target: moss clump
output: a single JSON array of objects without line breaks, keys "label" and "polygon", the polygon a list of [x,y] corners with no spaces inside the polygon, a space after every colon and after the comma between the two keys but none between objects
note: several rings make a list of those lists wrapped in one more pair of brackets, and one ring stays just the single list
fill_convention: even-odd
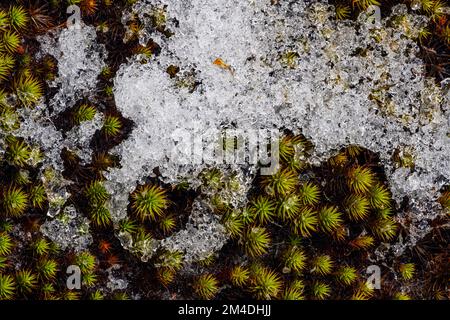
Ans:
[{"label": "moss clump", "polygon": [[219,289],[219,284],[217,280],[213,275],[209,274],[204,274],[195,279],[195,280],[193,285],[194,291],[199,298],[202,299],[206,299],[208,300],[214,298],[214,297],[217,293]]},{"label": "moss clump", "polygon": [[13,217],[18,217],[24,214],[28,206],[28,194],[24,192],[21,188],[17,187],[11,185],[11,186],[7,187],[3,187],[2,192],[1,190],[2,198],[0,201],[3,210],[6,216]]}]

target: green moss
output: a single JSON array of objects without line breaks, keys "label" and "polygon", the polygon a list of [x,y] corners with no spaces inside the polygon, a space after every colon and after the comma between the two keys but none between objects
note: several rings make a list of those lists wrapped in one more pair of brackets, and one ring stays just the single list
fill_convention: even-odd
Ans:
[{"label": "green moss", "polygon": [[131,234],[135,233],[137,230],[137,225],[135,221],[128,219],[124,219],[119,222],[119,230],[122,232],[127,232]]},{"label": "green moss", "polygon": [[367,193],[371,187],[373,187],[375,183],[375,177],[372,171],[366,167],[356,166],[349,169],[347,173],[347,184],[351,191],[361,194],[363,193]]},{"label": "green moss", "polygon": [[215,254],[211,254],[205,257],[200,260],[197,261],[197,263],[198,265],[206,268],[210,267],[214,265],[216,261],[216,256]]},{"label": "green moss", "polygon": [[25,9],[21,6],[18,6],[14,5],[12,6],[11,6],[8,13],[10,25],[15,29],[18,30],[23,29],[26,27],[29,20],[29,17]]},{"label": "green moss", "polygon": [[73,301],[80,300],[81,296],[80,297],[80,292],[71,290],[66,290],[61,294],[61,298],[62,300]]},{"label": "green moss", "polygon": [[[13,69],[16,62],[14,58],[11,54],[3,53],[3,51],[0,55],[0,81],[5,81],[11,73]],[[1,95],[0,96],[3,97],[2,100],[5,101],[4,97],[6,96],[5,92],[4,91],[0,91]]]},{"label": "green moss", "polygon": [[352,284],[357,280],[358,276],[357,272],[356,271],[353,267],[348,266],[345,266],[341,267],[337,270],[335,275],[337,280],[342,284],[348,286]]},{"label": "green moss", "polygon": [[[230,256],[234,261],[207,258],[194,265],[197,271],[222,272],[216,276],[209,272],[195,279],[193,289],[198,298],[216,298],[224,273],[234,288],[233,294],[248,293],[259,299],[303,300],[306,294],[315,299],[330,299],[335,284],[341,284],[333,294],[333,298],[369,299],[374,296],[374,291],[361,282],[356,271],[371,253],[370,249],[380,241],[392,242],[399,229],[394,219],[396,213],[388,186],[376,178],[379,170],[372,154],[358,146],[350,146],[342,150],[321,167],[315,167],[308,161],[308,151],[313,147],[303,136],[288,134],[280,140],[281,169],[272,176],[259,177],[250,190],[251,200],[247,208],[236,207],[222,191],[238,192],[243,189],[239,181],[231,178],[218,169],[209,169],[202,173],[203,186],[195,191],[185,184],[173,189],[177,193],[204,192],[234,242],[225,250],[233,250],[238,241],[249,257]],[[98,301],[104,298],[102,290],[96,290],[96,285],[105,279],[95,272],[97,257],[87,251],[70,258],[83,264],[83,286],[89,287],[81,292],[72,292],[62,287],[57,277],[59,267],[54,255],[53,244],[33,233],[31,242],[24,244],[33,250],[35,260],[22,266],[36,268],[12,271],[10,285],[5,279],[16,263],[16,250],[7,244],[13,239],[7,234],[16,227],[37,227],[42,221],[34,222],[34,216],[43,212],[47,198],[46,191],[49,181],[44,186],[36,182],[39,161],[31,154],[38,149],[17,138],[6,138],[3,173],[0,188],[0,213],[9,219],[0,225],[0,298],[36,296],[43,299],[79,299],[84,296]],[[44,95],[43,79],[51,79],[57,72],[55,60],[38,62],[34,69],[34,44],[26,29],[48,31],[36,25],[37,9],[24,4],[0,8],[0,82],[6,90],[0,90],[0,129],[10,133],[20,127],[20,107],[34,107]],[[134,220],[126,219],[119,222],[117,233],[130,232],[137,253],[142,243],[152,240],[151,232],[157,237],[170,234],[178,222],[178,210],[190,209],[191,199],[189,194],[186,209],[182,202],[172,205],[166,190],[154,185],[144,185],[137,188],[131,195],[131,209]],[[83,188],[82,201],[75,205],[89,216],[93,226],[112,226],[111,216],[106,203],[110,198],[100,180],[93,180]],[[108,38],[116,27],[114,14],[123,6],[112,1],[50,0],[51,11],[42,8],[41,13],[53,14],[69,3],[81,4],[84,15],[106,7],[105,16],[92,15],[92,23]],[[172,293],[182,288],[183,277],[176,276],[183,263],[183,255],[178,252],[159,252],[151,260],[156,279]],[[100,102],[106,116],[99,138],[101,142],[109,140],[108,145],[119,143],[124,124],[113,106]],[[443,16],[443,2],[436,0],[419,0],[423,11],[433,18],[431,24],[418,33],[423,46],[429,46],[430,31]],[[351,2],[340,2],[336,7],[336,18],[347,19],[378,1],[356,0]],[[107,149],[101,148],[101,154],[95,154],[91,167],[87,165],[86,171],[95,175],[96,179],[103,179],[102,173],[117,162],[107,155]],[[113,95],[112,78],[116,65],[102,69],[99,94],[103,97]],[[86,104],[72,110],[74,124],[94,119],[96,107]],[[164,7],[148,11],[158,32],[163,32],[167,19]],[[416,266],[411,263],[398,264],[396,260],[393,265],[405,281],[416,277]],[[414,168],[414,157],[408,148],[393,156],[393,161],[401,166]],[[295,68],[299,56],[297,52],[283,48],[282,61],[287,67]],[[154,50],[149,46],[129,45],[130,52],[151,56]],[[100,253],[97,258],[104,264],[114,261],[114,248]],[[439,200],[444,209],[450,209],[450,193],[446,189]],[[144,25],[136,18],[129,28],[137,35]],[[449,28],[441,19],[439,36],[444,36]],[[126,292],[119,292],[108,298],[130,299]],[[410,299],[409,295],[399,292],[388,296],[399,299]],[[75,185],[90,178],[76,173]],[[102,229],[102,238],[115,231]],[[442,295],[440,286],[429,294]],[[21,223],[26,212],[31,221]],[[288,243],[287,236],[295,236],[295,241]],[[301,38],[297,49],[305,45]],[[385,298],[387,293],[380,291],[380,297]],[[232,267],[238,261],[246,264]],[[126,0],[129,5],[136,0]],[[381,39],[378,32],[375,40]],[[348,267],[349,262],[356,267]]]},{"label": "green moss", "polygon": [[[0,107],[0,126],[3,130],[7,131],[11,131],[19,129],[20,125],[20,119],[18,113],[12,108],[8,106],[4,106],[6,107]],[[0,77],[1,79],[2,69],[2,64],[1,60],[2,58],[0,55]]]},{"label": "green moss", "polygon": [[3,36],[0,40],[0,47],[4,50],[11,54],[16,52],[18,49],[20,45],[21,41],[20,36],[15,32],[10,30],[4,33],[3,32]]},{"label": "green moss", "polygon": [[0,232],[4,232],[7,233],[12,231],[14,227],[14,225],[11,221],[3,220],[1,221],[0,222]]},{"label": "green moss", "polygon": [[378,6],[382,5],[376,0],[352,0],[353,5],[358,7],[362,11],[367,9],[368,7],[374,5],[374,6]]},{"label": "green moss", "polygon": [[0,274],[0,300],[8,300],[12,299],[15,293],[16,287],[14,279],[9,275],[4,275]]},{"label": "green moss", "polygon": [[305,300],[304,292],[305,290],[305,285],[303,281],[304,280],[298,279],[297,280],[293,280],[288,284],[286,285],[281,297],[282,300]]},{"label": "green moss", "polygon": [[5,156],[6,160],[13,165],[20,167],[25,166],[30,157],[31,151],[30,147],[22,140],[17,139],[13,137],[8,137],[7,141],[8,145]]},{"label": "green moss", "polygon": [[248,229],[244,236],[242,240],[243,245],[246,252],[249,256],[254,257],[259,256],[265,254],[270,246],[271,242],[271,238],[269,232],[263,227],[253,227]]},{"label": "green moss", "polygon": [[255,298],[263,300],[269,300],[277,297],[281,292],[283,283],[280,276],[272,270],[262,267],[257,269],[257,271],[251,278],[249,286],[249,291],[253,294]]},{"label": "green moss", "polygon": [[342,20],[346,19],[350,17],[351,10],[349,6],[343,5],[338,5],[335,7],[336,17],[337,19]]},{"label": "green moss", "polygon": [[386,187],[380,184],[376,184],[371,188],[369,189],[368,196],[369,201],[372,207],[372,208],[379,209],[381,210],[389,207],[391,199],[390,194]]},{"label": "green moss", "polygon": [[402,292],[398,292],[394,294],[393,299],[394,300],[411,300],[411,297],[407,294]]},{"label": "green moss", "polygon": [[37,276],[33,274],[31,270],[23,269],[16,272],[16,280],[17,288],[20,292],[25,294],[30,293],[37,287],[38,283]]},{"label": "green moss", "polygon": [[281,219],[279,220],[284,221],[286,222],[292,220],[300,209],[301,207],[301,202],[297,194],[292,194],[287,196],[283,197],[278,200],[277,211],[277,216]]},{"label": "green moss", "polygon": [[357,221],[365,220],[368,216],[370,212],[370,206],[369,201],[366,197],[359,195],[353,194],[346,198],[344,202],[345,211],[350,220]]},{"label": "green moss", "polygon": [[295,246],[293,246],[285,251],[282,257],[282,262],[285,267],[286,268],[282,271],[285,272],[285,271],[289,272],[291,271],[299,273],[300,272],[306,267],[306,262],[307,258],[305,254],[302,250]]},{"label": "green moss", "polygon": [[342,225],[343,221],[344,220],[340,217],[343,215],[339,212],[337,207],[333,206],[326,205],[326,206],[321,207],[318,212],[318,216],[321,229],[325,232],[326,232],[330,233],[338,228]]},{"label": "green moss", "polygon": [[281,59],[280,59],[282,64],[286,67],[293,69],[297,66],[297,61],[299,57],[299,55],[297,52],[291,51],[287,51],[282,54]]},{"label": "green moss", "polygon": [[371,224],[371,229],[374,234],[381,240],[384,241],[390,241],[396,236],[398,227],[396,223],[390,218],[379,218]]},{"label": "green moss", "polygon": [[47,280],[53,280],[56,276],[58,269],[58,264],[55,260],[47,258],[42,258],[37,261],[36,266],[36,270],[40,279]]},{"label": "green moss", "polygon": [[209,170],[204,170],[200,175],[205,186],[205,187],[216,190],[220,189],[223,186],[224,182],[224,176],[222,172],[218,169],[214,168]]},{"label": "green moss", "polygon": [[75,123],[76,124],[80,124],[85,121],[90,121],[94,119],[96,112],[96,110],[94,106],[86,104],[83,104],[76,108],[73,114],[73,119]]},{"label": "green moss", "polygon": [[373,297],[374,291],[374,290],[371,286],[364,282],[365,283],[360,283],[359,285],[354,292],[351,297],[351,300],[368,300]]},{"label": "green moss", "polygon": [[116,292],[113,296],[113,300],[130,300],[130,299],[129,295],[125,292]]},{"label": "green moss", "polygon": [[50,250],[50,244],[46,239],[42,238],[37,238],[32,244],[32,249],[35,254],[39,256],[43,256],[48,254]]},{"label": "green moss", "polygon": [[95,290],[95,291],[91,293],[89,298],[91,299],[89,300],[104,300],[104,296],[102,292],[99,290]]},{"label": "green moss", "polygon": [[31,183],[29,170],[22,169],[17,171],[12,175],[11,180],[16,184],[22,186],[27,185]]},{"label": "green moss", "polygon": [[110,211],[104,206],[103,205],[100,205],[89,208],[89,216],[92,222],[97,226],[102,227],[106,227],[112,224],[111,214]]},{"label": "green moss", "polygon": [[12,238],[7,234],[3,232],[0,232],[0,256],[2,256],[9,255],[11,252],[14,245],[13,242]]},{"label": "green moss", "polygon": [[326,275],[331,274],[332,270],[334,266],[334,262],[333,261],[329,255],[320,255],[316,257],[311,261],[311,273],[316,274],[322,275]]},{"label": "green moss", "polygon": [[239,287],[243,287],[248,282],[250,275],[250,273],[248,269],[242,266],[234,266],[231,270],[229,276],[231,283],[235,286]]},{"label": "green moss", "polygon": [[104,204],[109,198],[110,197],[106,189],[101,181],[97,180],[96,180],[94,181],[93,181],[85,188],[84,193],[88,200],[90,204],[94,206]]},{"label": "green moss", "polygon": [[314,282],[312,286],[312,295],[314,298],[319,300],[323,300],[327,298],[331,295],[331,289],[330,285],[327,284],[322,282]]},{"label": "green moss", "polygon": [[443,192],[439,199],[439,202],[446,211],[447,209],[448,214],[450,214],[450,190]]},{"label": "green moss", "polygon": [[170,269],[176,271],[178,271],[183,266],[183,262],[184,256],[182,252],[178,251],[170,251],[166,250],[159,254],[155,263],[156,266]]},{"label": "green moss", "polygon": [[244,226],[244,222],[241,215],[238,211],[234,210],[225,214],[222,220],[222,222],[226,229],[232,238],[237,238],[241,236],[243,232]]},{"label": "green moss", "polygon": [[211,274],[204,274],[197,277],[194,281],[193,288],[196,295],[201,299],[205,299],[209,300],[213,298],[217,293],[219,289],[219,284],[216,278]]},{"label": "green moss", "polygon": [[9,266],[8,259],[6,257],[0,256],[0,272],[1,272]]},{"label": "green moss", "polygon": [[169,234],[173,231],[176,226],[176,219],[174,215],[170,214],[166,215],[163,215],[159,220],[158,225],[160,229],[165,235]]},{"label": "green moss", "polygon": [[147,232],[147,231],[144,226],[138,226],[135,233],[134,232],[133,237],[134,241],[138,247],[152,240],[152,236],[151,233]]},{"label": "green moss", "polygon": [[301,184],[298,191],[299,198],[301,202],[305,205],[310,205],[310,206],[314,205],[318,203],[320,199],[320,189],[315,185],[309,182],[308,182]]},{"label": "green moss", "polygon": [[373,246],[375,241],[373,237],[369,235],[362,235],[350,241],[350,244],[353,248],[358,249],[368,249],[368,248]]},{"label": "green moss", "polygon": [[82,284],[85,286],[89,287],[93,287],[97,282],[98,278],[96,274],[94,273],[90,273],[91,272],[87,273],[83,273],[82,276]]},{"label": "green moss", "polygon": [[44,283],[40,288],[41,293],[43,301],[44,300],[57,300],[57,298],[55,294],[56,292],[56,290],[53,284],[46,282],[48,283]]},{"label": "green moss", "polygon": [[275,211],[276,207],[275,203],[269,198],[264,196],[259,196],[259,197],[252,201],[251,205],[249,211],[250,209],[251,214],[256,218],[254,219],[262,225],[270,221],[272,221],[275,215]]},{"label": "green moss", "polygon": [[29,192],[29,197],[30,203],[32,207],[42,209],[44,204],[47,199],[45,190],[43,186],[41,185],[34,185],[36,186],[32,186]]},{"label": "green moss", "polygon": [[398,268],[403,279],[407,280],[411,280],[414,277],[416,270],[415,271],[416,268],[414,263],[404,263],[406,264],[401,264]]},{"label": "green moss", "polygon": [[0,31],[4,31],[7,30],[9,23],[8,14],[2,9],[0,9]]},{"label": "green moss", "polygon": [[291,225],[291,228],[294,234],[303,236],[304,237],[310,237],[313,232],[317,231],[319,221],[316,212],[312,209],[307,207],[302,209],[296,217]]},{"label": "green moss", "polygon": [[169,201],[168,201],[166,193],[163,189],[153,185],[144,185],[139,187],[131,194],[132,204],[132,208],[137,218],[138,218],[142,221],[149,220],[156,220],[156,217],[162,216],[163,212],[168,206]]},{"label": "green moss", "polygon": [[5,214],[11,217],[18,217],[24,214],[25,210],[27,209],[28,203],[28,195],[20,188],[13,186],[8,187],[3,187],[2,194],[1,205]]},{"label": "green moss", "polygon": [[118,135],[121,131],[122,127],[122,123],[119,117],[111,115],[106,115],[108,116],[105,116],[104,124],[102,130],[105,136],[110,137],[114,137]]},{"label": "green moss", "polygon": [[92,273],[94,270],[96,266],[96,259],[94,255],[93,255],[88,251],[82,251],[84,252],[77,253],[74,260],[74,264],[78,266],[80,269],[82,273]]},{"label": "green moss", "polygon": [[293,192],[298,183],[298,179],[296,173],[292,171],[285,169],[280,169],[275,173],[271,175],[267,175],[262,177],[261,182],[261,187],[265,190],[267,194],[272,195],[276,194],[281,195],[285,195]]},{"label": "green moss", "polygon": [[35,78],[31,75],[22,75],[16,79],[14,83],[14,86],[17,97],[22,106],[31,108],[35,106],[39,101],[43,95],[43,88],[41,82]]},{"label": "green moss", "polygon": [[298,144],[296,140],[293,136],[289,135],[283,137],[282,138],[279,143],[279,154],[282,160],[287,161],[291,160],[295,155],[295,145]]},{"label": "green moss", "polygon": [[159,267],[156,271],[156,275],[159,282],[165,287],[169,286],[175,279],[176,271],[170,268],[163,267]]}]

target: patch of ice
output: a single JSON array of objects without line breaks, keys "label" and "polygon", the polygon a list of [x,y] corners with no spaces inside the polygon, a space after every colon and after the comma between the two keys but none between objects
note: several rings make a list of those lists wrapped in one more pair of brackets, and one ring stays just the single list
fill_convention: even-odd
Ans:
[{"label": "patch of ice", "polygon": [[106,270],[108,275],[108,281],[106,285],[107,288],[112,291],[121,290],[125,290],[128,286],[128,281],[123,278],[124,276],[120,265],[116,264]]},{"label": "patch of ice", "polygon": [[76,153],[84,163],[89,162],[92,156],[92,150],[90,147],[90,142],[96,130],[99,130],[103,124],[103,114],[97,113],[92,121],[86,121],[75,127],[67,133],[66,137],[57,129],[52,121],[46,114],[46,106],[40,105],[33,110],[25,109],[21,110],[21,115],[24,119],[21,123],[20,128],[12,132],[15,136],[24,138],[31,146],[40,150],[43,157],[40,161],[42,165],[40,169],[40,177],[43,183],[49,202],[49,207],[48,216],[53,217],[59,213],[60,209],[71,195],[65,188],[71,183],[62,177],[62,173],[64,169],[61,153],[64,148],[68,148]]},{"label": "patch of ice", "polygon": [[[66,136],[57,129],[52,119],[67,108],[72,107],[80,98],[90,98],[95,91],[98,76],[105,64],[103,60],[106,52],[104,46],[97,43],[95,28],[81,24],[80,29],[73,28],[61,29],[38,38],[41,44],[41,55],[48,54],[53,55],[58,61],[58,77],[49,85],[58,89],[49,106],[41,104],[34,109],[20,109],[20,115],[23,119],[19,129],[9,132],[15,136],[24,138],[33,148],[33,152],[38,154],[37,150],[42,151],[43,159],[30,164],[36,167],[41,162],[39,177],[42,181],[49,201],[49,209],[46,215],[53,219],[45,222],[40,229],[43,234],[56,243],[64,250],[70,248],[79,251],[87,248],[92,242],[92,237],[89,231],[89,220],[78,213],[73,206],[67,206],[61,214],[61,210],[70,196],[66,186],[71,183],[61,176],[64,168],[60,153],[64,148],[68,148],[77,153],[84,162],[89,161],[92,154],[89,144],[96,130],[100,129],[103,123],[103,116],[98,113],[92,121],[85,122],[69,131]],[[0,135],[4,133],[0,127]]]},{"label": "patch of ice", "polygon": [[61,215],[54,219],[47,221],[41,226],[40,230],[42,234],[57,244],[62,250],[73,249],[78,252],[87,248],[93,241],[91,234],[89,232],[89,220],[81,215],[73,206],[67,206]]},{"label": "patch of ice", "polygon": [[103,125],[104,117],[102,113],[97,112],[94,117],[91,121],[86,121],[82,122],[79,126],[75,126],[72,130],[69,131],[62,147],[66,147],[71,150],[76,152],[76,153],[80,158],[83,163],[88,163],[92,158],[92,151],[90,147],[90,143],[96,131],[101,129]]},{"label": "patch of ice", "polygon": [[161,241],[161,247],[170,251],[181,251],[184,255],[184,261],[189,264],[194,261],[198,261],[208,257],[211,254],[221,249],[228,239],[228,236],[224,227],[220,222],[218,217],[212,213],[212,209],[207,203],[200,201],[194,202],[192,211],[189,220],[184,229]]},{"label": "patch of ice", "polygon": [[72,106],[81,98],[88,98],[92,96],[96,89],[97,77],[105,65],[106,50],[104,46],[96,42],[96,31],[94,27],[85,25],[81,23],[80,28],[64,28],[37,38],[41,45],[41,54],[49,54],[55,57],[58,61],[58,76],[55,81],[49,83],[50,87],[54,87],[59,89],[57,93],[52,99],[50,103],[56,114]]}]

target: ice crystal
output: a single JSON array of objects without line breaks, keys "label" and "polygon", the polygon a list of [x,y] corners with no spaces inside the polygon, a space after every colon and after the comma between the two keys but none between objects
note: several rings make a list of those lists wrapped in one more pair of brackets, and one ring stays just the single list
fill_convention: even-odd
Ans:
[{"label": "ice crystal", "polygon": [[124,276],[120,265],[116,264],[111,267],[106,270],[106,271],[108,275],[108,281],[106,285],[107,288],[112,291],[121,290],[125,290],[128,286],[128,281],[122,278],[124,277]]},{"label": "ice crystal", "polygon": [[25,138],[30,144],[38,146],[45,154],[42,160],[45,164],[51,164],[57,171],[62,171],[64,167],[60,158],[60,154],[61,150],[60,145],[64,140],[63,135],[56,128],[53,122],[48,115],[45,104],[41,104],[32,110],[26,109],[21,110],[21,115],[23,119],[20,125],[20,128],[12,132],[16,136]]},{"label": "ice crystal", "polygon": [[67,206],[62,213],[55,219],[47,221],[42,225],[40,229],[43,235],[47,236],[51,240],[57,244],[62,250],[69,249],[73,249],[76,251],[80,251],[86,249],[93,241],[91,234],[89,232],[89,220],[85,218],[72,206]]},{"label": "ice crystal", "polygon": [[64,142],[65,146],[69,149],[76,152],[76,153],[81,159],[83,163],[89,162],[92,157],[92,151],[90,147],[90,142],[96,131],[102,129],[104,117],[102,113],[96,113],[93,120],[89,121],[83,121],[80,125],[75,127],[67,133],[67,136]]},{"label": "ice crystal", "polygon": [[212,253],[220,250],[228,239],[224,226],[220,222],[218,217],[212,213],[211,207],[210,209],[205,202],[195,201],[189,220],[184,229],[161,241],[161,247],[171,251],[179,251],[183,253],[185,258],[185,262],[188,263],[201,260],[207,257]]},{"label": "ice crystal", "polygon": [[97,76],[105,65],[104,60],[106,51],[103,45],[98,44],[96,40],[96,32],[94,27],[81,24],[79,28],[72,27],[62,29],[58,31],[38,38],[41,44],[41,48],[42,54],[49,54],[55,57],[58,61],[58,78],[49,86],[59,88],[58,92],[53,98],[50,104],[54,109],[54,113],[58,113],[72,106],[81,98],[86,97],[90,97],[95,90],[97,82]]}]

